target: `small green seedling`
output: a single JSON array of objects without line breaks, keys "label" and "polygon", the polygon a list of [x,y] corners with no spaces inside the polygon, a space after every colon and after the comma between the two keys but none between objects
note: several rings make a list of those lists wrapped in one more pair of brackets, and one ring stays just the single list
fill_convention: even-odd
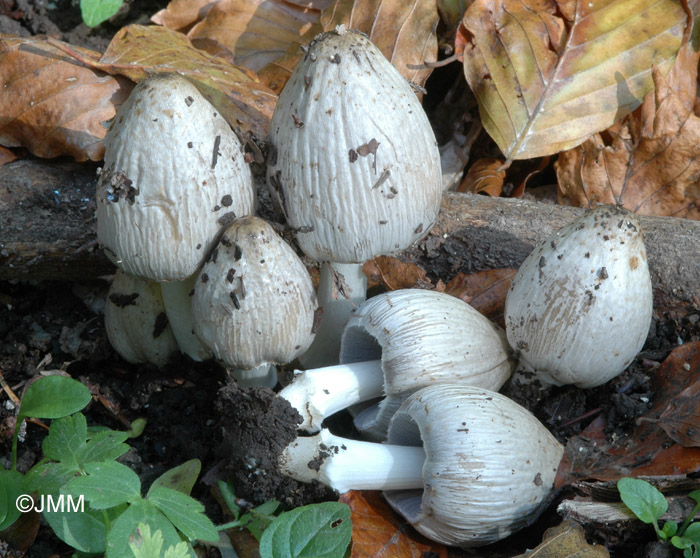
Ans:
[{"label": "small green seedling", "polygon": [[668,502],[661,492],[649,483],[641,479],[629,478],[622,478],[617,483],[618,490],[624,504],[643,522],[652,525],[660,541],[668,542],[676,548],[683,550],[683,558],[700,558],[700,522],[690,523],[700,509],[700,490],[693,491],[687,495],[697,503],[690,514],[684,521],[680,527],[673,521],[666,522],[660,528],[658,521],[668,508]]},{"label": "small green seedling", "polygon": [[[88,427],[85,416],[79,412],[92,399],[89,390],[79,382],[63,376],[49,376],[38,380],[27,389],[21,402],[13,439],[11,470],[0,470],[0,531],[10,527],[19,517],[18,500],[22,495],[35,494],[35,509],[41,512],[56,536],[80,552],[90,554],[105,554],[106,558],[138,557],[137,552],[144,553],[144,545],[161,541],[166,557],[184,556],[195,558],[191,540],[217,541],[218,535],[215,526],[204,514],[204,507],[189,495],[202,467],[198,460],[192,460],[166,472],[153,482],[145,497],[141,493],[141,483],[137,474],[116,460],[130,449],[125,442],[131,433],[111,430],[101,427]],[[27,417],[54,419],[42,444],[43,458],[24,475],[16,470],[19,429]],[[142,524],[149,527],[148,535],[138,527]],[[142,423],[132,430],[142,430]]]},{"label": "small green seedling", "polygon": [[234,521],[217,527],[218,531],[238,527],[248,529],[260,543],[259,550],[261,558],[343,558],[348,553],[352,532],[349,506],[339,502],[327,502],[300,507],[274,516],[279,507],[279,501],[269,501],[241,515],[242,510],[230,485],[221,481],[219,485],[220,491],[229,509],[234,517]]},{"label": "small green seedling", "polygon": [[102,23],[114,15],[123,4],[123,0],[80,0],[80,6],[83,22],[90,27],[95,27]]}]

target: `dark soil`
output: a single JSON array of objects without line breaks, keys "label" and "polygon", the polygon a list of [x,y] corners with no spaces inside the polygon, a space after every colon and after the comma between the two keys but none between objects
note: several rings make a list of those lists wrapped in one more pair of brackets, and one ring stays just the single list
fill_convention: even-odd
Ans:
[{"label": "dark soil", "polygon": [[[213,363],[196,363],[185,357],[176,357],[164,368],[126,363],[109,347],[101,313],[108,280],[86,283],[45,282],[37,284],[0,282],[0,370],[3,388],[20,396],[30,381],[50,370],[61,370],[88,385],[94,398],[85,412],[90,424],[125,430],[137,417],[148,420],[143,436],[127,441],[132,448],[122,460],[140,475],[145,490],[161,473],[192,458],[201,459],[203,480],[197,483],[192,495],[205,504],[207,514],[216,523],[225,519],[209,488],[220,478],[231,478],[239,496],[254,504],[275,497],[288,507],[335,497],[321,486],[307,486],[274,476],[275,457],[295,436],[296,412],[263,389],[240,390],[221,367]],[[677,319],[657,315],[643,352],[623,375],[600,387],[586,391],[571,387],[555,388],[545,393],[506,386],[503,392],[533,411],[562,442],[579,433],[599,414],[608,418],[608,435],[612,437],[629,431],[635,419],[654,403],[650,383],[655,366],[678,344],[700,339],[700,315],[696,313]],[[123,9],[109,22],[93,30],[81,23],[78,1],[0,0],[0,32],[25,36],[46,33],[75,44],[103,51],[114,33],[126,23],[147,23],[150,15],[167,4],[167,0],[127,0]],[[487,553],[456,553],[451,556],[513,556],[537,545],[544,529],[559,522],[554,503],[531,528],[490,548]],[[0,397],[0,466],[8,466],[16,410],[4,392]],[[45,430],[30,424],[19,452],[19,468],[26,472],[40,457]],[[71,556],[70,548],[57,541],[48,527],[42,527],[27,557]],[[643,556],[643,544],[652,540],[653,532],[615,554],[619,556]],[[332,422],[332,429],[349,430],[347,415]],[[441,269],[426,269],[430,277],[441,277]]]}]

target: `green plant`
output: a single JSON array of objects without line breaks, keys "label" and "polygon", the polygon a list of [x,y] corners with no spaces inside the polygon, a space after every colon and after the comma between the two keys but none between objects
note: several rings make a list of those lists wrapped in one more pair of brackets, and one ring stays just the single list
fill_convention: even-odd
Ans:
[{"label": "green plant", "polygon": [[259,550],[261,558],[341,558],[348,553],[352,532],[349,506],[339,502],[327,502],[300,507],[274,516],[279,507],[279,501],[269,501],[242,514],[243,509],[239,505],[234,493],[229,484],[219,481],[219,489],[235,520],[220,526],[216,529],[247,528],[260,543]]},{"label": "green plant", "polygon": [[85,24],[91,27],[95,27],[113,16],[123,4],[123,0],[80,0],[80,6],[82,18]]},{"label": "green plant", "polygon": [[692,511],[679,528],[675,521],[667,521],[660,528],[658,521],[668,508],[668,502],[661,492],[649,483],[641,479],[624,477],[617,482],[618,491],[624,504],[643,522],[653,526],[657,536],[660,541],[668,542],[676,548],[683,550],[683,558],[700,558],[700,522],[690,523],[700,509],[700,489],[691,492],[687,495],[697,503]]},{"label": "green plant", "polygon": [[[199,473],[201,465],[198,460],[191,460],[165,473],[153,482],[144,498],[141,494],[141,480],[130,468],[115,460],[130,449],[124,442],[130,434],[99,427],[88,428],[85,416],[79,412],[92,399],[88,389],[77,381],[59,376],[50,376],[39,380],[28,388],[21,403],[13,440],[12,470],[0,472],[0,530],[11,526],[21,514],[15,502],[21,494],[34,493],[40,502],[39,510],[59,538],[82,553],[105,553],[107,558],[135,556],[132,546],[140,524],[148,525],[163,542],[169,556],[174,552],[181,554],[183,537],[189,541],[185,543],[186,556],[195,557],[190,541],[197,539],[209,541],[219,540],[214,524],[203,513],[204,507],[189,495]],[[44,457],[24,476],[16,470],[18,433],[25,417],[55,419],[42,445]]]}]

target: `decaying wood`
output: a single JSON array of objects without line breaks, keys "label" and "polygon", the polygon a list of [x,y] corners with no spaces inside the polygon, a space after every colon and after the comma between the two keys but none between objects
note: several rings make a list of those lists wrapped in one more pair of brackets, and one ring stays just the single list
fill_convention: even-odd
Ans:
[{"label": "decaying wood", "polygon": [[[0,167],[0,279],[86,279],[113,272],[113,268],[95,243],[94,191],[97,178],[95,165],[39,160],[20,160]],[[558,206],[539,202],[450,193],[445,195],[438,223],[427,237],[400,256],[420,265],[432,275],[448,280],[458,273],[505,267],[517,268],[536,243],[581,213],[582,209]],[[677,219],[641,216],[655,292],[675,300],[698,303],[700,299],[700,222]]]}]

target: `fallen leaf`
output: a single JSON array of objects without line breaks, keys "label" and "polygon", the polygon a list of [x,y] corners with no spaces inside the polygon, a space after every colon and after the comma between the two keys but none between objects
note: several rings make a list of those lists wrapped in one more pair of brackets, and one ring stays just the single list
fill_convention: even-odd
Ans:
[{"label": "fallen leaf", "polygon": [[621,436],[612,441],[607,439],[605,433],[605,419],[601,416],[594,421],[579,435],[569,439],[554,485],[560,487],[577,480],[590,478],[605,481],[614,481],[624,476],[654,476],[685,475],[700,471],[700,449],[684,447],[672,441],[668,434],[657,424],[659,416],[681,392],[698,381],[685,369],[684,364],[688,364],[697,370],[700,359],[700,341],[680,346],[673,350],[657,370],[654,379],[655,400],[653,408],[637,420],[637,425],[629,436]]},{"label": "fallen leaf", "polygon": [[653,88],[652,65],[664,74],[671,68],[689,18],[680,2],[673,0],[598,0],[594,2],[561,0],[476,0],[466,12],[463,21],[466,43],[463,55],[465,76],[477,98],[483,125],[506,157],[506,161],[549,155],[579,145],[592,134],[605,129],[640,105],[644,95]]},{"label": "fallen leaf", "polygon": [[[638,419],[640,423],[649,422],[656,424],[664,430],[672,440],[685,447],[700,447],[700,379],[696,373],[700,368],[700,343],[684,345],[684,351],[677,350],[671,353],[657,372],[655,379],[656,404],[653,409],[643,417]],[[658,419],[653,417],[658,414]]]},{"label": "fallen leaf", "polygon": [[313,27],[313,35],[321,31],[318,22],[322,9],[329,5],[329,0],[317,0],[306,7],[284,0],[222,0],[212,6],[203,20],[195,25],[187,35],[195,47],[202,48],[211,54],[224,49],[230,53],[235,64],[257,71],[284,55],[292,44],[298,49],[302,40]]},{"label": "fallen leaf", "polygon": [[378,256],[365,263],[363,267],[363,272],[368,278],[370,282],[384,286],[389,290],[393,290],[409,288],[427,288],[432,287],[432,283],[424,270],[415,264],[408,262],[404,262],[392,256]]},{"label": "fallen leaf", "polygon": [[[7,147],[25,146],[35,156],[49,158],[67,154],[78,161],[102,160],[104,152],[103,141],[107,122],[113,118],[122,102],[128,97],[133,84],[126,79],[103,74],[67,56],[43,37],[23,38],[7,37],[0,40],[0,80],[3,84],[0,106],[0,143]],[[85,59],[99,58],[99,53],[85,49],[74,47]]]},{"label": "fallen leaf", "polygon": [[339,23],[366,33],[370,39],[407,80],[420,86],[424,85],[433,69],[425,67],[424,62],[436,62],[438,47],[435,31],[439,19],[435,0],[338,0],[325,11],[320,18],[324,31],[333,30]]},{"label": "fallen leaf", "polygon": [[145,26],[133,24],[119,30],[99,61],[80,57],[80,53],[73,53],[79,60],[107,73],[124,75],[137,82],[157,73],[175,72],[189,79],[200,91],[221,113],[233,128],[251,132],[259,138],[265,138],[277,96],[258,81],[253,71],[234,66],[224,60],[195,48],[184,35],[163,27]]},{"label": "fallen leaf", "polygon": [[700,118],[693,110],[696,96],[699,53],[692,48],[692,42],[687,42],[681,49],[673,69],[665,79],[659,70],[654,71],[655,90],[645,100],[640,110],[634,112],[610,133],[597,134],[578,147],[560,154],[555,167],[558,180],[559,203],[582,206],[618,203],[637,213],[700,219],[700,159],[696,148],[700,140]]},{"label": "fallen leaf", "polygon": [[0,146],[0,166],[18,159],[21,156],[11,150],[4,147]]},{"label": "fallen leaf", "polygon": [[484,193],[494,197],[497,197],[501,195],[506,174],[502,160],[487,158],[482,158],[472,164],[465,177],[457,188],[457,192],[474,193]]},{"label": "fallen leaf", "polygon": [[451,279],[446,286],[444,292],[465,301],[485,316],[503,327],[503,316],[506,296],[512,279],[517,272],[517,269],[503,268],[489,270],[468,274],[460,273]]},{"label": "fallen leaf", "polygon": [[159,11],[150,18],[152,22],[182,33],[186,33],[193,25],[204,18],[209,10],[218,0],[213,1],[209,0],[171,0],[166,8]]},{"label": "fallen leaf", "polygon": [[532,550],[514,558],[609,558],[609,552],[602,546],[589,544],[586,540],[583,528],[578,524],[572,521],[566,520],[560,524],[545,531],[542,543]]},{"label": "fallen leaf", "polygon": [[351,518],[353,526],[351,558],[439,558],[448,558],[447,549],[443,545],[429,541],[411,529],[407,529],[407,523],[399,518],[382,498],[380,492],[366,492],[350,491],[340,496],[340,501],[349,505],[351,509]]}]

